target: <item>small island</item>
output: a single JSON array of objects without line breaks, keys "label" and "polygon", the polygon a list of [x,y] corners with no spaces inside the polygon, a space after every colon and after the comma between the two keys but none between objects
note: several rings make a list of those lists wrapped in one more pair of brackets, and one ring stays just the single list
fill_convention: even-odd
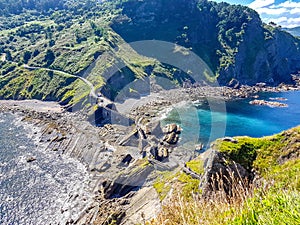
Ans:
[{"label": "small island", "polygon": [[276,107],[288,107],[288,104],[283,103],[275,101],[258,100],[257,100],[252,100],[254,101],[250,101],[249,104],[253,105],[268,106],[273,108]]}]

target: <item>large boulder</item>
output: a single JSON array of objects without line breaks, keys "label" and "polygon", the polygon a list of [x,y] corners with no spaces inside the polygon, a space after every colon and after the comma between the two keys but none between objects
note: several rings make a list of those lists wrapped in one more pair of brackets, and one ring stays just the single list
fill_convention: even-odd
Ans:
[{"label": "large boulder", "polygon": [[181,131],[181,129],[177,124],[173,123],[174,124],[169,124],[167,125],[162,129],[165,134],[172,133],[180,133]]},{"label": "large boulder", "polygon": [[177,144],[177,143],[179,139],[179,135],[174,132],[170,133],[169,133],[165,135],[163,140],[169,144]]},{"label": "large boulder", "polygon": [[179,134],[181,133],[181,129],[179,125],[172,123],[174,124],[169,124],[165,126],[162,130],[164,133],[163,141],[167,142],[167,143],[172,145],[177,144],[177,143],[179,140]]}]

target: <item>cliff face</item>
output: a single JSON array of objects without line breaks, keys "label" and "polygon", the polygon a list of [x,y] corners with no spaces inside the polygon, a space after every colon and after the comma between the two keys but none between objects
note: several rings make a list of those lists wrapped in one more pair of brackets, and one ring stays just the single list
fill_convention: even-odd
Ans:
[{"label": "cliff face", "polygon": [[[242,6],[230,5],[226,3],[217,3],[205,0],[107,0],[100,3],[96,0],[82,1],[78,4],[63,0],[59,0],[55,9],[54,16],[44,11],[37,18],[31,7],[25,5],[22,10],[31,17],[24,17],[20,23],[18,11],[4,17],[0,24],[0,99],[28,99],[33,98],[47,100],[56,100],[68,105],[85,105],[89,92],[89,87],[79,80],[74,79],[73,75],[84,76],[103,92],[106,97],[115,98],[121,90],[137,78],[148,76],[159,78],[163,77],[175,84],[181,84],[187,79],[194,81],[190,75],[164,61],[158,47],[154,53],[159,53],[157,59],[146,57],[127,43],[144,40],[156,40],[165,41],[183,46],[195,53],[206,63],[213,73],[209,73],[209,77],[204,72],[204,77],[208,78],[209,82],[218,80],[220,85],[227,85],[234,81],[243,84],[253,85],[259,82],[265,82],[271,85],[292,82],[290,74],[300,72],[300,54],[299,47],[300,39],[293,36],[277,27],[263,24],[255,10]],[[194,72],[193,65],[188,58],[179,58],[186,71]],[[31,71],[22,66],[26,64],[41,68],[38,70]],[[12,1],[8,1],[8,5],[4,9],[16,4]],[[115,64],[120,62],[124,68],[120,70]],[[62,77],[57,71],[66,72]],[[50,68],[57,72],[46,71]],[[105,80],[107,74],[112,76]],[[102,57],[106,60],[95,60]],[[193,74],[200,74],[199,70]]]},{"label": "cliff face", "polygon": [[233,6],[226,3],[218,3],[205,1],[193,1],[181,0],[167,1],[161,0],[139,1],[130,0],[120,3],[116,6],[123,9],[120,15],[116,17],[111,26],[118,33],[128,42],[153,39],[174,42],[191,49],[205,61],[218,78],[220,84],[226,85],[233,77],[242,83],[252,85],[258,82],[264,82],[272,84],[278,84],[282,82],[289,83],[291,82],[290,74],[297,72],[300,68],[300,52],[298,47],[300,40],[276,27],[269,26],[262,23],[257,13],[251,9],[243,6]]},{"label": "cliff face", "polygon": [[273,31],[267,30],[272,28],[265,28],[260,25],[262,24],[255,24],[251,23],[246,30],[244,37],[244,42],[239,45],[237,54],[235,56],[235,63],[230,65],[227,69],[221,70],[219,79],[223,83],[233,77],[239,80],[240,82],[251,85],[257,82],[264,82],[272,84],[277,84],[282,82],[287,83],[292,83],[290,73],[295,73],[299,69],[300,55],[298,44],[299,44],[299,40],[289,34],[278,29],[274,29]]}]

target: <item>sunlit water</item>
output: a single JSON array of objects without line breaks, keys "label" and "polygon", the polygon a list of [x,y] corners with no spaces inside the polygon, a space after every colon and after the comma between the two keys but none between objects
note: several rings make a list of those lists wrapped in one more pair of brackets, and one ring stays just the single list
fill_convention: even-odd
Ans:
[{"label": "sunlit water", "polygon": [[192,141],[206,143],[214,140],[217,138],[225,136],[238,136],[245,135],[253,137],[260,137],[274,134],[298,125],[300,125],[300,91],[293,91],[295,92],[273,93],[261,93],[259,99],[270,100],[270,98],[282,97],[288,99],[285,101],[279,101],[288,104],[288,108],[273,108],[266,106],[262,106],[250,105],[249,102],[253,99],[246,99],[226,102],[226,104],[218,103],[216,109],[211,110],[209,104],[197,105],[193,105],[182,107],[178,107],[170,112],[164,122],[167,123],[175,122],[181,125],[183,129],[182,136],[182,141]]},{"label": "sunlit water", "polygon": [[[90,194],[88,191],[88,184],[89,176],[84,166],[74,159],[59,155],[59,153],[44,150],[36,146],[33,141],[25,135],[29,132],[22,127],[11,122],[16,120],[15,116],[8,114],[0,114],[0,224],[64,224],[71,218],[78,216],[85,206],[85,202],[90,201]],[[32,162],[26,162],[30,156],[37,158]]]}]

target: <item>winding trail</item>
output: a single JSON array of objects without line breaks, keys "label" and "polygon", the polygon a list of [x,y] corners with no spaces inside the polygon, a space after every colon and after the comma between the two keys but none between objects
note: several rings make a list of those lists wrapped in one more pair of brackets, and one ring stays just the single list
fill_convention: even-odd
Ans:
[{"label": "winding trail", "polygon": [[71,74],[64,71],[42,67],[30,66],[26,64],[24,64],[23,67],[30,70],[44,69],[42,70],[58,73],[72,77],[76,78],[81,80],[90,87],[90,96],[96,99],[100,98],[97,96],[95,88],[92,83],[85,78],[80,76]]},{"label": "winding trail", "polygon": [[97,105],[103,109],[105,109],[104,116],[109,118],[114,121],[114,123],[122,124],[126,124],[130,123],[130,119],[118,112],[118,111],[115,106],[115,103],[109,99],[104,96],[100,93],[97,96],[96,91],[96,90],[93,84],[85,78],[81,76],[77,75],[75,75],[59,70],[42,67],[32,66],[25,64],[24,63],[23,67],[30,70],[35,70],[40,69],[57,73],[82,80],[84,83],[90,87],[89,99],[91,104],[93,105]]}]

